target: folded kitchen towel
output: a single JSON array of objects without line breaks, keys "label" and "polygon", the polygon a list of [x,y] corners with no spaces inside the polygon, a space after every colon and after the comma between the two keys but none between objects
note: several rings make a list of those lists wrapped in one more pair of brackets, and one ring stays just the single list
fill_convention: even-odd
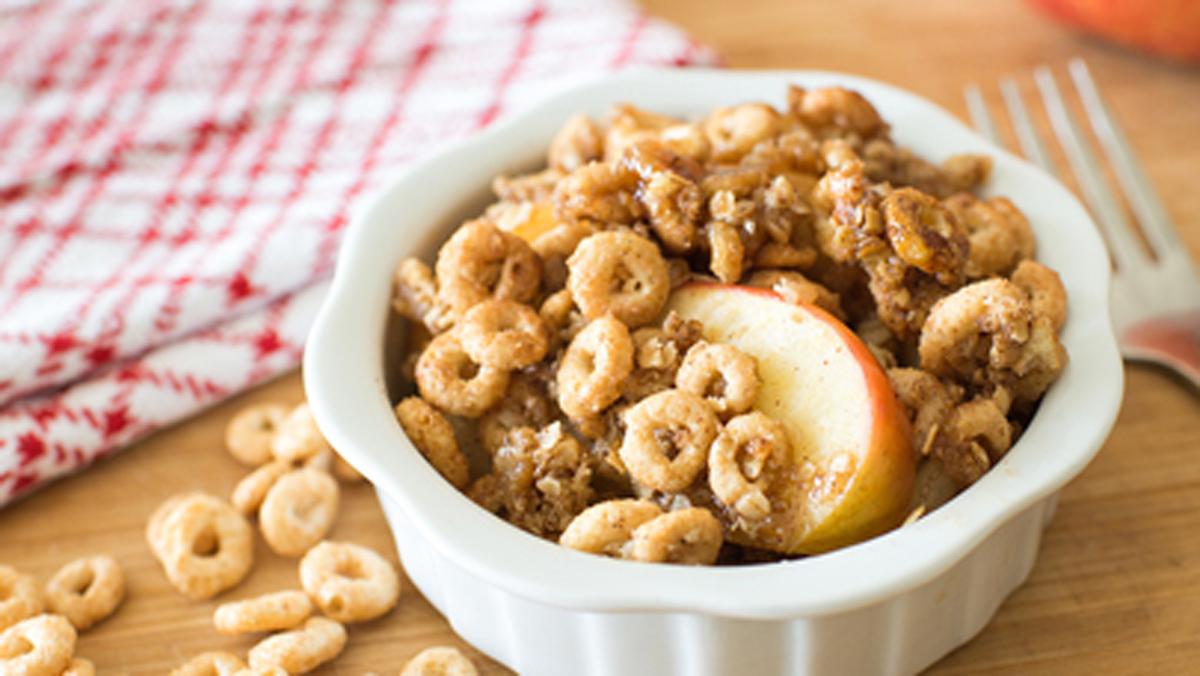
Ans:
[{"label": "folded kitchen towel", "polygon": [[62,474],[76,470],[150,432],[297,365],[309,326],[326,288],[343,230],[357,204],[397,170],[446,142],[472,134],[503,114],[587,78],[625,67],[713,64],[716,55],[684,34],[621,0],[43,0],[39,2],[0,0],[0,506]]}]

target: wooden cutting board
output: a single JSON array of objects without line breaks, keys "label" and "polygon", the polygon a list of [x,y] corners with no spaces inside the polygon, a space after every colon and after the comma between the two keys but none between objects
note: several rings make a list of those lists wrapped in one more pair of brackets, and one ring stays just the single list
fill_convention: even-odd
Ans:
[{"label": "wooden cutting board", "polygon": [[[978,637],[933,667],[929,674],[1192,673],[1200,657],[1200,396],[1155,369],[1129,368],[1125,406],[1112,437],[1091,466],[1065,489],[1033,574]],[[914,91],[963,116],[961,86],[973,80],[990,87],[1000,76],[1015,75],[1022,90],[1033,91],[1029,71],[1041,62],[1061,73],[1069,56],[1084,55],[1138,149],[1193,255],[1200,255],[1200,140],[1200,69],[1166,64],[1078,37],[1016,2],[842,0],[828,3],[787,0],[648,0],[642,4],[721,50],[732,67],[830,69],[874,77]],[[291,374],[152,437],[78,475],[0,511],[0,560],[46,579],[62,564],[85,553],[108,552],[118,557],[129,571],[129,599],[114,617],[82,636],[77,653],[94,660],[101,674],[162,675],[197,652],[221,648],[244,654],[254,639],[222,637],[211,626],[214,603],[189,601],[170,588],[143,540],[147,515],[165,496],[197,487],[225,496],[247,470],[222,451],[223,428],[234,411],[253,402],[275,400],[294,403],[303,397],[298,374]],[[414,653],[433,645],[456,645],[475,658],[482,674],[511,673],[465,645],[409,584],[396,611],[379,620],[352,628],[347,652],[315,674],[395,674]],[[371,488],[363,485],[346,488],[333,537],[366,544],[396,560],[392,542]],[[260,542],[256,567],[245,583],[222,599],[299,586],[295,562],[272,555]]]}]

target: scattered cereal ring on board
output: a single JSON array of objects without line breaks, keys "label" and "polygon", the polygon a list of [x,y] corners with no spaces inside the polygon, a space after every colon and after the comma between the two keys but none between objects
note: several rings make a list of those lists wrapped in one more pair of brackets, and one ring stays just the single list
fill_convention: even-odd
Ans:
[{"label": "scattered cereal ring on board", "polygon": [[231,504],[245,516],[250,517],[256,514],[271,487],[284,475],[292,471],[292,467],[289,463],[278,460],[274,460],[261,465],[241,479],[236,485],[230,497]]},{"label": "scattered cereal ring on board", "polygon": [[4,630],[20,621],[41,614],[45,608],[45,601],[42,589],[35,578],[7,565],[0,565],[0,630]]},{"label": "scattered cereal ring on board", "polygon": [[338,512],[340,491],[336,480],[327,473],[313,468],[306,467],[291,471],[278,479],[268,491],[259,510],[259,527],[264,539],[274,552],[282,556],[295,557],[301,556],[324,537],[332,527]]},{"label": "scattered cereal ring on board", "polygon": [[342,652],[347,640],[347,633],[342,623],[323,617],[311,617],[299,628],[275,634],[264,639],[249,650],[248,661],[251,669],[280,668],[290,674],[302,674],[311,671],[320,665],[333,659]]},{"label": "scattered cereal ring on board", "polygon": [[73,654],[77,637],[76,630],[64,616],[51,614],[42,614],[21,620],[0,633],[0,674],[16,676],[59,676],[68,668]]},{"label": "scattered cereal ring on board", "polygon": [[226,448],[230,454],[241,463],[251,466],[258,466],[268,461],[273,457],[272,442],[281,424],[289,413],[288,407],[275,403],[265,403],[244,408],[231,418],[226,428],[225,435]]},{"label": "scattered cereal ring on board", "polygon": [[225,651],[208,651],[195,656],[186,663],[172,670],[169,676],[233,676],[247,667],[245,662],[235,655]]},{"label": "scattered cereal ring on board", "polygon": [[445,646],[435,646],[421,651],[406,664],[399,676],[477,676],[478,672],[473,662],[456,648]]},{"label": "scattered cereal ring on board", "polygon": [[125,590],[125,571],[115,558],[105,555],[96,555],[75,560],[65,565],[51,578],[46,587],[46,595],[50,611],[65,616],[77,630],[83,631],[112,614],[124,598]]},{"label": "scattered cereal ring on board", "polygon": [[234,635],[255,632],[271,631],[295,628],[304,622],[312,613],[312,604],[309,598],[302,590],[286,590],[267,594],[248,599],[226,603],[217,607],[213,615],[214,626],[221,634]]},{"label": "scattered cereal ring on board", "polygon": [[293,463],[302,462],[330,447],[317,425],[307,402],[295,406],[279,424],[272,440],[272,454],[277,459]]},{"label": "scattered cereal ring on board", "polygon": [[72,658],[66,670],[60,676],[95,676],[96,671],[93,663],[89,660],[81,658]]},{"label": "scattered cereal ring on board", "polygon": [[395,568],[384,558],[369,548],[354,543],[325,541],[312,548],[300,562],[301,586],[324,614],[333,619],[346,623],[367,621],[385,614],[395,606],[401,593],[400,577]]},{"label": "scattered cereal ring on board", "polygon": [[254,562],[253,532],[248,522],[233,506],[215,497],[200,492],[181,497],[156,528],[148,530],[148,538],[170,581],[179,591],[196,600],[208,599],[242,581],[249,572]]}]

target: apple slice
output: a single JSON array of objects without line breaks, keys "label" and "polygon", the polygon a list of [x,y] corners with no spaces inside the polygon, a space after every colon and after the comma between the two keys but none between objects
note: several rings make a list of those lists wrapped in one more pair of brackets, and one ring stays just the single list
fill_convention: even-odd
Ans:
[{"label": "apple slice", "polygon": [[707,341],[730,344],[756,358],[762,384],[753,408],[783,422],[792,442],[796,468],[795,481],[787,483],[790,494],[774,502],[787,505],[787,514],[772,515],[779,538],[771,546],[792,554],[817,554],[862,541],[897,526],[905,516],[913,489],[915,458],[907,416],[886,375],[871,352],[853,332],[833,316],[815,306],[789,302],[767,289],[712,283],[689,283],[674,291],[667,306],[684,318],[700,320]]}]

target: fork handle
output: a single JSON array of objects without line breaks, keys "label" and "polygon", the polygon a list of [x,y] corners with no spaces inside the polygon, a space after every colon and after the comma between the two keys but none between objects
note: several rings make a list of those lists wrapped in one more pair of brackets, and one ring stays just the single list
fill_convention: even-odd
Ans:
[{"label": "fork handle", "polygon": [[1200,310],[1157,318],[1134,325],[1126,329],[1120,337],[1122,352],[1127,358],[1154,362],[1172,369],[1192,382],[1195,387],[1200,388]]}]

